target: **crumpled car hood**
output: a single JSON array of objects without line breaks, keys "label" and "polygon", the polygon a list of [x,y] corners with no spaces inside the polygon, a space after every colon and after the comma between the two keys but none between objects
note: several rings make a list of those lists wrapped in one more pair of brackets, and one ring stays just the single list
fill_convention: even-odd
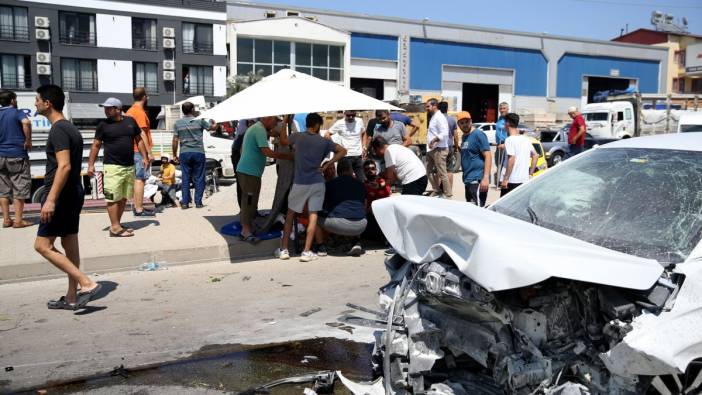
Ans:
[{"label": "crumpled car hood", "polygon": [[373,212],[386,238],[396,251],[406,259],[416,263],[432,262],[447,253],[460,271],[489,291],[499,291],[532,285],[553,277],[640,290],[649,289],[661,276],[664,268],[654,260],[637,257],[601,247],[498,213],[461,202],[415,196],[403,196],[376,200],[373,204]]}]

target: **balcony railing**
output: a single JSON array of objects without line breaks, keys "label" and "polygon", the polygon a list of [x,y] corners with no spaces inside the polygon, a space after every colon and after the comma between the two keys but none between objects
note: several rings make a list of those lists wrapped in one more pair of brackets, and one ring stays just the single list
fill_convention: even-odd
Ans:
[{"label": "balcony railing", "polygon": [[139,87],[144,87],[147,92],[152,95],[158,93],[159,89],[157,81],[139,81],[135,79],[135,81],[134,88]]},{"label": "balcony railing", "polygon": [[29,41],[29,31],[28,27],[24,26],[20,26],[0,25],[0,40],[25,41]]},{"label": "balcony railing", "polygon": [[132,37],[132,49],[145,50],[154,51],[158,49],[157,44],[157,38],[138,38]]},{"label": "balcony railing", "polygon": [[0,82],[3,89],[22,90],[27,90],[31,89],[32,82],[31,75],[27,74],[20,78],[15,74],[3,74],[0,78]]},{"label": "balcony railing", "polygon": [[77,32],[64,32],[60,33],[59,37],[60,43],[70,45],[83,45],[96,46],[96,34],[93,32],[87,32],[79,31]]},{"label": "balcony railing", "polygon": [[97,91],[97,78],[93,77],[89,77],[77,78],[64,76],[62,79],[62,88],[67,91],[83,91],[88,92]]},{"label": "balcony railing", "polygon": [[213,42],[205,42],[194,40],[183,40],[183,53],[204,54],[213,54]]},{"label": "balcony railing", "polygon": [[211,83],[201,82],[203,83],[184,83],[184,94],[196,95],[213,96],[213,85],[215,84]]}]

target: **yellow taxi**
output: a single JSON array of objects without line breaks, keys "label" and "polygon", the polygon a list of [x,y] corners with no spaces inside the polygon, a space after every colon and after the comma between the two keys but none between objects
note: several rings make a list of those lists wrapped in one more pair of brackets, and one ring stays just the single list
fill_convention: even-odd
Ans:
[{"label": "yellow taxi", "polygon": [[528,137],[537,153],[539,157],[537,161],[537,165],[535,171],[533,175],[535,177],[539,175],[544,173],[548,168],[545,152],[539,140],[532,136],[528,136]]}]

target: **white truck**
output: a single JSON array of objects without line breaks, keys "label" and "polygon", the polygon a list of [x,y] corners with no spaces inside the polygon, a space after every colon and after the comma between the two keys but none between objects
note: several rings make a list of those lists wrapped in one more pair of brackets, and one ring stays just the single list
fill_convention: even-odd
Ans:
[{"label": "white truck", "polygon": [[699,110],[699,97],[695,95],[664,95],[634,94],[609,97],[607,102],[587,104],[582,111],[587,127],[587,132],[595,138],[609,139],[613,138],[618,139],[657,134],[674,133],[678,131],[678,123],[682,115]]},{"label": "white truck", "polygon": [[[17,108],[29,113],[32,127],[32,148],[29,153],[32,181],[32,189],[31,202],[35,203],[40,202],[41,198],[45,192],[43,187],[46,163],[46,156],[45,149],[51,124],[45,117],[36,113],[35,101],[36,93],[32,92],[17,92]],[[89,177],[85,173],[87,166],[88,156],[95,132],[94,128],[84,129],[81,128],[81,133],[84,141],[83,154],[83,163],[82,170],[84,186],[88,194],[91,190],[91,185]],[[70,100],[70,95],[66,91],[66,100],[63,112],[66,119],[80,122],[84,118],[72,118],[72,106]],[[99,154],[96,166],[100,171],[102,167],[102,149]],[[92,116],[98,116],[100,111],[95,104],[96,110],[91,112]]]}]

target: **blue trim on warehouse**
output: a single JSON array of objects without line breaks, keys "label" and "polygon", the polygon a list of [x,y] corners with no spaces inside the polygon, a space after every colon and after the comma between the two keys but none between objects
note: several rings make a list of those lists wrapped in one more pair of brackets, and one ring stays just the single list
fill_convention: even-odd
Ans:
[{"label": "blue trim on warehouse", "polygon": [[412,38],[410,46],[410,88],[420,90],[442,90],[442,65],[449,65],[510,69],[515,69],[515,85],[514,90],[516,95],[531,96],[545,96],[547,88],[547,61],[540,51],[514,48],[449,42]]},{"label": "blue trim on warehouse", "polygon": [[392,36],[367,34],[361,33],[351,33],[351,56],[354,58],[359,58],[383,60],[396,61],[398,56],[398,37]]},{"label": "blue trim on warehouse", "polygon": [[641,93],[658,93],[659,71],[660,66],[658,61],[642,60],[597,56],[590,56],[575,54],[566,54],[558,61],[557,90],[557,97],[581,98],[582,77],[587,75],[600,76],[609,76],[612,69],[617,69],[622,78],[638,78],[638,88]]}]

